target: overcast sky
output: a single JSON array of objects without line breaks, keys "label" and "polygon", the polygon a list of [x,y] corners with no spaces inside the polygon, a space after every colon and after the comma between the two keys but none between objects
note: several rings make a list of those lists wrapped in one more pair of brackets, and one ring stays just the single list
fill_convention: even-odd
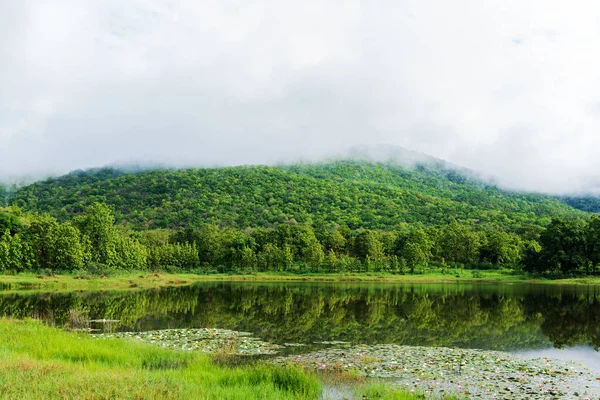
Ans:
[{"label": "overcast sky", "polygon": [[514,188],[559,192],[577,191],[600,176],[600,5],[597,1],[511,0],[371,0],[230,1],[226,0],[5,0],[0,2],[0,177],[53,173],[133,161],[197,166],[279,162],[334,153],[354,145],[390,144],[407,147],[498,177],[501,183]]}]

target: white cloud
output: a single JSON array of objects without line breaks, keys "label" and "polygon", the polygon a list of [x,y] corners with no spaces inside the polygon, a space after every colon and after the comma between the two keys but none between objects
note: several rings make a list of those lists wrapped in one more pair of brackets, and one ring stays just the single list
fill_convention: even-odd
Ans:
[{"label": "white cloud", "polygon": [[262,163],[324,154],[354,145],[384,143],[407,146],[498,177],[501,182],[510,187],[560,192],[583,190],[588,181],[599,179],[600,117],[600,25],[600,6],[595,2],[460,0],[449,2],[426,0],[382,1],[277,1],[93,0],[22,0],[0,4],[0,177],[45,172],[58,173],[128,160],[200,165]]}]

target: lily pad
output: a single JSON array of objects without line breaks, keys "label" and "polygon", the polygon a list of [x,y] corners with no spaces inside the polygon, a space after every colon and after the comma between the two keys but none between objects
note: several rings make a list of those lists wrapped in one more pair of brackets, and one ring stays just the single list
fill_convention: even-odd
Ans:
[{"label": "lily pad", "polygon": [[195,351],[200,351],[210,353],[214,353],[222,351],[227,351],[237,355],[249,355],[276,354],[278,349],[282,348],[282,346],[262,341],[253,337],[247,332],[241,332],[223,329],[202,328],[200,329],[171,329],[140,332],[126,332],[102,334],[96,335],[96,337],[103,338],[131,338],[158,345],[162,347],[178,350]]},{"label": "lily pad", "polygon": [[571,398],[598,398],[600,394],[600,382],[596,381],[591,371],[578,363],[544,358],[530,359],[502,352],[465,349],[401,346],[388,344],[367,346],[363,345],[354,346],[337,344],[337,347],[305,354],[301,356],[277,357],[271,361],[276,364],[298,364],[325,372],[330,371],[351,371],[367,378],[384,379],[390,384],[424,393],[427,398],[438,398],[441,394],[472,398],[544,399],[556,397]]}]

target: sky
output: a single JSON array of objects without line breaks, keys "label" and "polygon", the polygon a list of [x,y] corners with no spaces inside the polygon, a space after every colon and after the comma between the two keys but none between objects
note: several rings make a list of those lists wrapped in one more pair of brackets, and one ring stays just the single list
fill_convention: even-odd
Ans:
[{"label": "sky", "polygon": [[559,193],[600,192],[600,23],[600,3],[594,1],[514,0],[370,0],[233,1],[225,0],[0,0],[0,179],[55,174],[111,164],[146,163],[179,166],[262,164],[318,159],[355,146],[386,144],[423,152],[495,177],[501,185],[513,189]]}]

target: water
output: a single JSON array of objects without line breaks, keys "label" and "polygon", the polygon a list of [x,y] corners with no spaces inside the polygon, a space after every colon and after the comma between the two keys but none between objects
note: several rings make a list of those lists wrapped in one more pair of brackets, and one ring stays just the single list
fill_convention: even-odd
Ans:
[{"label": "water", "polygon": [[35,317],[60,326],[68,322],[73,311],[90,319],[120,320],[110,327],[120,331],[138,331],[171,328],[190,328],[211,327],[246,331],[263,340],[278,343],[303,343],[309,346],[287,348],[287,352],[306,352],[328,345],[320,342],[342,341],[357,344],[393,343],[401,345],[438,346],[528,352],[536,356],[549,355],[551,348],[576,348],[577,354],[562,352],[562,356],[576,355],[594,361],[600,358],[595,350],[600,346],[600,286],[564,286],[519,284],[361,284],[327,283],[261,283],[207,282],[185,287],[174,287],[141,291],[52,293],[0,292],[0,316],[18,318]]}]

